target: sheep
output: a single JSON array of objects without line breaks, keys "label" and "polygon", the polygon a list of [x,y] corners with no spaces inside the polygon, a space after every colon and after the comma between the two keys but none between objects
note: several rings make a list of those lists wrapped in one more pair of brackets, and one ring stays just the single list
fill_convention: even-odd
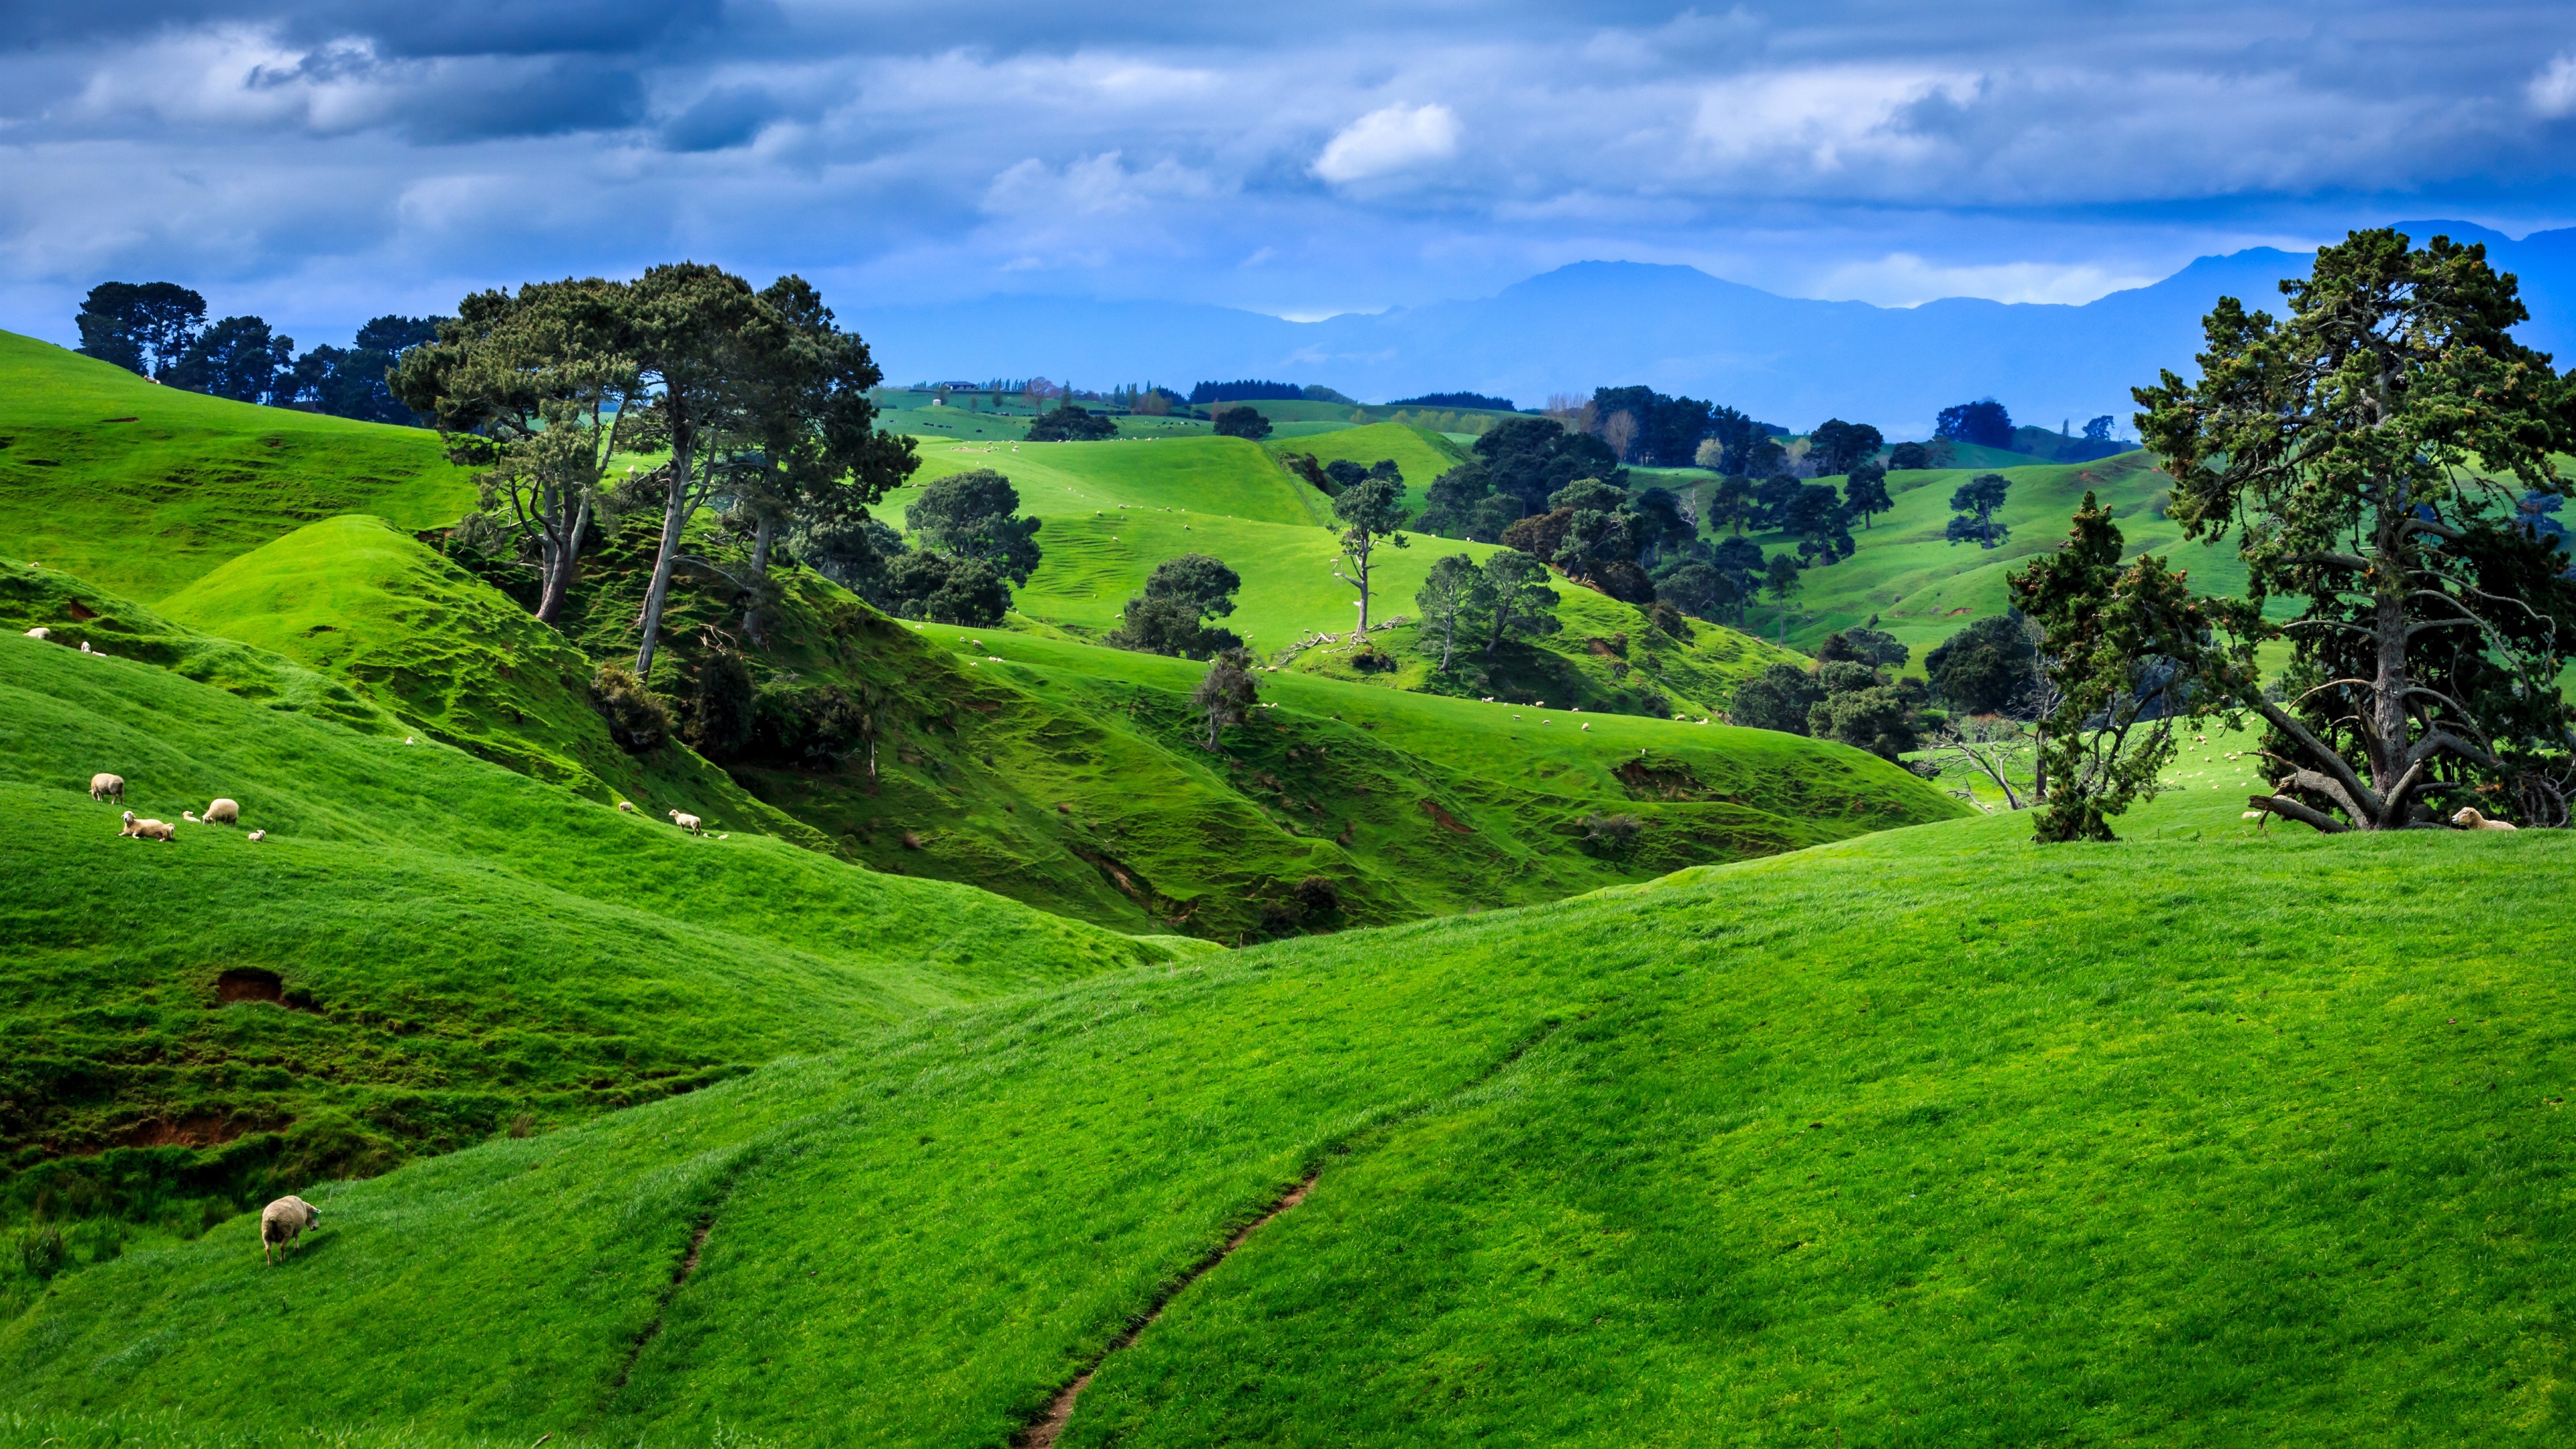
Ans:
[{"label": "sheep", "polygon": [[166,841],[175,841],[175,826],[155,819],[139,819],[129,809],[122,814],[123,827],[119,835]]},{"label": "sheep", "polygon": [[89,786],[92,799],[96,802],[112,797],[123,800],[125,783],[122,777],[112,773],[101,772],[94,774]]},{"label": "sheep", "polygon": [[202,817],[192,812],[183,811],[183,819],[189,823],[208,824],[239,824],[239,807],[237,802],[229,798],[217,798],[212,801]]},{"label": "sheep", "polygon": [[674,810],[666,812],[678,828],[696,834],[700,829],[702,822],[699,816]]},{"label": "sheep", "polygon": [[257,829],[248,833],[246,839],[253,842],[264,840],[266,833],[264,829]]},{"label": "sheep", "polygon": [[2450,818],[2456,827],[2467,830],[2491,830],[2514,831],[2520,828],[2510,822],[2486,817],[2474,807],[2463,807]]},{"label": "sheep", "polygon": [[615,806],[616,810],[622,813],[634,813],[635,807],[632,802],[624,800],[618,800]]},{"label": "sheep", "polygon": [[40,626],[25,630],[25,637],[41,641],[50,638],[50,629]]},{"label": "sheep", "polygon": [[260,1230],[264,1261],[273,1265],[281,1254],[294,1248],[302,1231],[318,1226],[319,1211],[298,1196],[290,1195],[274,1201],[265,1207],[261,1215]]}]

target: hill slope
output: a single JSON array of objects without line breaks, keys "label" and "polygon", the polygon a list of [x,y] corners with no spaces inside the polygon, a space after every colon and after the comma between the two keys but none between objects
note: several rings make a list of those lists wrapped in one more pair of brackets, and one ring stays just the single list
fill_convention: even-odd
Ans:
[{"label": "hill slope", "polygon": [[[558,1121],[705,1083],[787,1052],[824,1049],[893,1018],[1172,953],[965,887],[879,875],[757,833],[762,806],[708,817],[729,838],[693,837],[400,731],[394,721],[342,704],[359,727],[298,704],[331,688],[317,680],[254,700],[130,657],[104,658],[10,632],[0,639],[0,795],[15,822],[0,871],[0,927],[14,960],[0,996],[0,1149],[10,1154],[0,1197],[21,1207],[40,1192],[153,1220],[168,1200],[244,1195],[276,1173],[351,1172],[483,1137],[519,1111]],[[182,824],[171,844],[118,838],[118,801],[92,802],[86,784],[99,769],[124,776],[126,809],[174,822],[219,794],[241,802],[242,829]],[[302,670],[266,655],[270,678],[292,681]]]},{"label": "hill slope", "polygon": [[[529,1142],[499,1142],[364,1184],[313,1189],[325,1228],[288,1268],[263,1269],[247,1222],[68,1276],[0,1334],[16,1444],[177,1405],[168,1443],[314,1427],[623,1442],[736,1434],[776,1443],[1003,1443],[1104,1352],[1071,1417],[1066,1444],[1776,1442],[2553,1442],[2566,1432],[2567,1333],[2553,1264],[2576,1225],[2566,1198],[2569,984],[2531,966],[2576,946],[2551,893],[2572,847],[2559,835],[2253,836],[2223,791],[2194,786],[2107,847],[2029,847],[2013,818],[1903,831],[1547,907],[1278,945],[909,1025],[868,1045]],[[1189,1270],[1311,1174],[1312,1191],[1194,1283]],[[300,1372],[244,1375],[290,1323]],[[1132,1348],[1119,1335],[1172,1294]]]},{"label": "hill slope", "polygon": [[383,515],[407,530],[447,526],[474,503],[470,474],[446,462],[435,433],[234,402],[161,386],[126,371],[23,336],[0,332],[0,498],[0,556],[38,561],[144,602],[156,601],[220,563],[311,521],[352,511]]}]

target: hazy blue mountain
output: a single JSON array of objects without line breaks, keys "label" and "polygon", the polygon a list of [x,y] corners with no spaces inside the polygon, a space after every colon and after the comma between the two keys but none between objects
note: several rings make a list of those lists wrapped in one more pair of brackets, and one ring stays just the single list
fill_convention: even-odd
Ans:
[{"label": "hazy blue mountain", "polygon": [[[2021,422],[2051,426],[2110,412],[2127,434],[2131,386],[2153,380],[2160,367],[2190,373],[2201,317],[2222,293],[2277,312],[2280,279],[2305,273],[2307,255],[2262,248],[2198,260],[2162,281],[2076,306],[1945,299],[1909,309],[1786,298],[1680,266],[1585,261],[1525,280],[1492,297],[1299,323],[1219,306],[1004,296],[960,304],[863,310],[854,319],[894,381],[1043,375],[1088,386],[1153,380],[1183,389],[1200,380],[1257,377],[1327,385],[1370,401],[1452,389],[1499,394],[1533,407],[1552,394],[1635,382],[1728,403],[1763,419],[1802,429],[1831,415],[1874,423],[1894,436],[1923,436],[1942,406],[1992,394]],[[2534,320],[2519,331],[2526,342],[2565,357],[2576,345],[2576,228],[2516,240],[2464,222],[2417,222],[2400,227],[2419,240],[2438,233],[2486,243],[2498,266],[2519,274]]]}]

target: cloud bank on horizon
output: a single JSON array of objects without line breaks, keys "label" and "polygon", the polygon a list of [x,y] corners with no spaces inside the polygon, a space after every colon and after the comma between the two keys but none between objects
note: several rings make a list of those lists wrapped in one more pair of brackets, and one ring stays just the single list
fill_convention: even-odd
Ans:
[{"label": "cloud bank on horizon", "polygon": [[2397,215],[2459,215],[2515,232],[2576,221],[2576,8],[2544,3],[1817,4],[1690,8],[1515,3],[1128,7],[1111,16],[782,0],[96,0],[17,8],[0,62],[0,135],[13,185],[0,190],[0,326],[66,340],[76,298],[98,279],[172,279],[198,287],[219,312],[260,312],[307,343],[338,340],[369,314],[448,308],[467,289],[572,273],[621,274],[683,254],[765,276],[799,270],[846,308],[1015,292],[1209,301],[1299,318],[1485,294],[1536,271],[1590,257],[1681,263],[1787,295],[1907,305],[1944,295],[2075,302],[2167,274],[2194,255],[2259,243],[2300,246]]}]

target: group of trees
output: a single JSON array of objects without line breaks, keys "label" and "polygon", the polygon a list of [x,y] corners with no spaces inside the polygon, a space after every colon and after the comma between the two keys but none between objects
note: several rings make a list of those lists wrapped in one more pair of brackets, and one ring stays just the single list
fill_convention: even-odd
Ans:
[{"label": "group of trees", "polygon": [[1518,550],[1494,554],[1481,566],[1468,554],[1452,554],[1435,561],[1415,599],[1425,649],[1437,649],[1439,672],[1449,672],[1459,651],[1472,648],[1489,660],[1505,640],[1554,633],[1560,626],[1553,609],[1558,600],[1546,568]]},{"label": "group of trees", "polygon": [[[2036,725],[2035,832],[2041,841],[2110,840],[2115,817],[2156,792],[2183,730],[2199,719],[2260,720],[2271,785],[2248,804],[2328,833],[2436,827],[2463,805],[2532,826],[2565,827],[2576,776],[2576,721],[2559,687],[2576,633],[2576,575],[2551,516],[2570,489],[2555,460],[2576,446],[2576,374],[2561,375],[2509,334],[2527,316],[2512,278],[2495,274],[2480,248],[2437,237],[2420,249],[2385,228],[2321,249],[2307,277],[2283,283],[2288,315],[2276,317],[2225,297],[2207,319],[2197,382],[2168,373],[2136,393],[2141,431],[2175,481],[2168,512],[2190,540],[2235,539],[2249,583],[2241,599],[2195,597],[2184,574],[2150,553],[2124,563],[2125,542],[2109,511],[2088,493],[2064,543],[2009,577],[2014,612],[1971,625],[1928,656],[1929,695],[1959,720],[1987,710],[2018,714]],[[1735,716],[1783,728],[1804,704],[1806,732],[1895,739],[1861,698],[1877,687],[1826,662],[1815,671],[1777,670],[1744,686]],[[1988,475],[1954,497],[1953,540],[1998,544],[2002,479]],[[1942,431],[1984,444],[2000,418],[1965,405]],[[2286,639],[2291,661],[2268,685],[2254,663],[2257,647]],[[1947,736],[2010,790],[2005,774],[1954,724]],[[2298,606],[2286,623],[2265,618],[2276,595]],[[2086,432],[2107,444],[2107,419]]]},{"label": "group of trees", "polygon": [[1117,436],[1117,425],[1112,417],[1091,412],[1067,398],[1057,407],[1039,414],[1028,427],[1025,440],[1032,442],[1091,441],[1105,440]]},{"label": "group of trees", "polygon": [[859,508],[818,515],[800,525],[790,540],[799,558],[877,607],[902,617],[985,628],[1001,623],[1011,604],[1011,586],[1027,583],[1043,556],[1035,537],[1043,520],[1019,516],[1020,496],[1007,477],[992,469],[979,468],[931,481],[905,512],[905,525],[919,546]]},{"label": "group of trees", "polygon": [[167,282],[140,283],[106,282],[90,290],[76,319],[83,354],[119,365],[170,386],[251,403],[309,408],[336,416],[407,425],[420,420],[392,394],[388,376],[406,352],[433,339],[440,318],[377,317],[358,330],[352,349],[323,345],[297,356],[292,338],[278,335],[258,316],[230,316],[208,324],[204,298],[196,291]]},{"label": "group of trees", "polygon": [[1898,674],[1910,653],[1909,647],[1873,627],[1858,627],[1827,636],[1812,669],[1776,663],[1738,687],[1727,712],[1731,723],[1839,741],[1892,761],[1917,748],[1924,725],[1925,686]]},{"label": "group of trees", "polygon": [[1114,647],[1191,659],[1210,659],[1225,651],[1242,649],[1244,640],[1229,629],[1209,625],[1206,620],[1233,614],[1241,577],[1216,557],[1191,552],[1158,564],[1149,576],[1142,592],[1125,603],[1122,624],[1105,639]]},{"label": "group of trees", "polygon": [[[610,508],[661,511],[655,563],[641,611],[634,677],[648,682],[674,571],[686,560],[730,575],[744,603],[743,633],[756,641],[782,536],[868,544],[866,507],[918,467],[912,441],[876,430],[868,391],[881,377],[861,339],[841,329],[812,286],[791,275],[762,290],[711,265],[658,265],[633,281],[569,280],[470,295],[432,341],[404,352],[392,388],[403,405],[433,420],[459,459],[481,465],[484,505],[476,521],[533,556],[541,577],[538,616],[553,621],[598,535],[592,523]],[[748,570],[737,575],[684,551],[685,526],[710,503],[749,548]],[[653,473],[612,490],[603,485],[615,452],[667,454]]]},{"label": "group of trees", "polygon": [[1213,431],[1216,435],[1242,438],[1257,441],[1268,436],[1273,428],[1268,417],[1249,405],[1238,404],[1233,406],[1220,406],[1213,411]]}]

